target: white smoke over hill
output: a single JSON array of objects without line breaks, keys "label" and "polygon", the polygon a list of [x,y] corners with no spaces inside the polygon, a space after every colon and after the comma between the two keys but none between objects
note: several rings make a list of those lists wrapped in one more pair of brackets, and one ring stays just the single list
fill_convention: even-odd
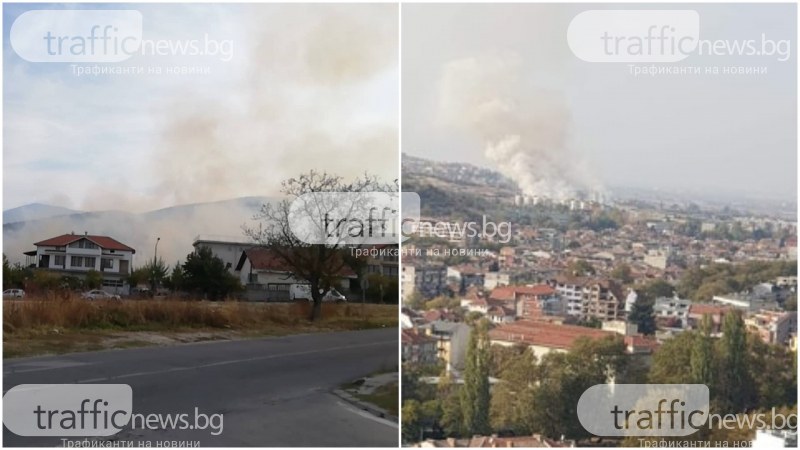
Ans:
[{"label": "white smoke over hill", "polygon": [[560,201],[575,198],[579,192],[602,190],[599,183],[587,168],[584,161],[568,148],[569,114],[563,95],[534,85],[524,77],[520,56],[509,54],[451,61],[445,65],[440,83],[440,117],[445,123],[469,131],[483,142],[485,156],[504,174],[516,182],[525,195],[542,197]]},{"label": "white smoke over hill", "polygon": [[[9,86],[18,86],[18,105],[35,105],[36,93],[46,92],[45,106],[31,111],[6,108],[6,115],[31,126],[10,126],[13,137],[6,142],[4,155],[16,163],[15,170],[4,167],[5,191],[17,190],[14,204],[38,201],[94,212],[35,220],[31,215],[19,216],[22,223],[4,225],[3,251],[13,261],[20,261],[35,242],[66,233],[108,235],[136,249],[137,265],[152,257],[156,238],[161,237],[157,253],[170,264],[184,259],[196,234],[218,234],[243,239],[242,225],[248,224],[260,205],[223,201],[246,196],[278,196],[282,180],[315,170],[352,178],[368,172],[390,182],[398,176],[396,111],[397,35],[396,8],[391,5],[245,5],[192,5],[145,7],[145,18],[157,36],[185,27],[179,38],[193,37],[205,28],[216,38],[232,38],[235,48],[233,61],[213,63],[210,76],[187,77],[175,82],[175,77],[110,78],[102,83],[75,83],[55,92],[44,89],[54,84],[50,71],[33,76],[28,70],[6,71],[26,75],[11,80]],[[96,170],[60,168],[56,175],[23,172],[20,168],[36,165],[25,156],[35,153],[39,159],[57,159],[66,154]],[[109,149],[89,158],[68,146],[79,137],[84,147]],[[144,135],[146,144],[120,152],[117,148]],[[158,212],[148,210],[204,202],[202,207],[177,207]],[[72,135],[55,133],[53,123]],[[91,141],[97,133],[103,136],[103,143]],[[174,64],[169,60],[159,59],[153,64]],[[65,104],[53,108],[53,97]],[[37,142],[37,152],[31,151],[31,142]],[[180,63],[203,64],[192,59]],[[18,181],[6,181],[9,174]]]},{"label": "white smoke over hill", "polygon": [[106,235],[112,237],[136,250],[134,264],[139,267],[153,258],[156,240],[159,236],[158,256],[170,265],[184,261],[187,254],[193,251],[192,243],[197,235],[216,235],[232,241],[246,241],[241,226],[255,226],[252,218],[262,204],[275,200],[263,197],[250,197],[219,202],[178,206],[140,214],[117,211],[109,211],[73,214],[14,223],[6,223],[3,227],[3,251],[12,263],[26,261],[23,252],[36,249],[32,243],[69,233],[81,234]]}]

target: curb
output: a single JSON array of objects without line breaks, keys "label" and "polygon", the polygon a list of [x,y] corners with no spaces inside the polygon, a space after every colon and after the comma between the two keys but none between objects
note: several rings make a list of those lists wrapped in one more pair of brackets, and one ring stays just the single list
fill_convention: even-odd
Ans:
[{"label": "curb", "polygon": [[385,410],[370,403],[360,400],[343,390],[339,389],[336,389],[331,392],[338,397],[359,409],[366,411],[375,416],[391,421],[398,422],[398,418],[390,414]]}]

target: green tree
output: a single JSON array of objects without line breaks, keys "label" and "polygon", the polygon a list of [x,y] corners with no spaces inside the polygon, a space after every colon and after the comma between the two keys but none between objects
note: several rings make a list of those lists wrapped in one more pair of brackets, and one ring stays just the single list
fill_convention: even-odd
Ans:
[{"label": "green tree", "polygon": [[755,390],[757,395],[759,408],[767,410],[773,407],[795,406],[797,397],[797,378],[796,374],[797,366],[795,359],[796,353],[784,346],[764,343],[757,335],[751,334],[747,337],[750,359],[749,364]]},{"label": "green tree", "polygon": [[174,291],[180,291],[184,289],[186,284],[186,275],[181,265],[178,261],[173,268],[169,277],[166,281],[167,287]]},{"label": "green tree", "polygon": [[131,271],[127,281],[132,288],[136,288],[138,285],[146,283],[150,278],[149,273],[146,268],[142,267]]},{"label": "green tree", "polygon": [[663,280],[653,280],[645,285],[645,286],[638,291],[638,294],[646,299],[649,299],[653,301],[658,298],[663,297],[672,297],[675,290],[671,284]]},{"label": "green tree", "polygon": [[725,315],[723,321],[723,336],[718,342],[719,346],[720,366],[719,389],[718,404],[721,411],[727,413],[737,413],[742,412],[752,404],[752,379],[749,372],[748,361],[748,353],[745,328],[741,313],[733,311]]},{"label": "green tree", "polygon": [[84,283],[83,283],[85,288],[91,290],[101,288],[103,280],[102,274],[98,271],[94,270],[88,270],[85,276]]},{"label": "green tree", "polygon": [[425,430],[436,427],[441,417],[441,405],[438,399],[423,401],[412,399],[403,403],[402,412],[402,438],[405,443],[419,442],[423,439]]},{"label": "green tree", "polygon": [[459,437],[467,435],[468,431],[464,429],[464,422],[461,404],[461,397],[460,393],[463,388],[460,387],[454,383],[450,374],[442,374],[438,388],[438,398],[441,399],[441,409],[442,413],[440,423],[446,434],[449,436]]},{"label": "green tree", "polygon": [[492,428],[496,431],[512,431],[518,435],[529,435],[538,429],[534,412],[536,406],[534,400],[536,385],[539,379],[538,360],[531,350],[524,349],[515,357],[507,361],[499,375],[501,381],[493,388],[490,408]]},{"label": "green tree", "polygon": [[154,295],[159,286],[163,284],[164,280],[167,278],[168,270],[167,266],[162,258],[158,258],[157,260],[150,260],[144,265],[143,270],[147,277],[146,279],[150,285]]},{"label": "green tree", "polygon": [[686,369],[691,367],[691,353],[686,350],[693,348],[696,336],[696,332],[692,331],[686,331],[664,342],[660,347],[653,355],[653,359],[648,376],[649,383],[658,384],[688,384],[692,382],[691,372]]},{"label": "green tree", "polygon": [[712,324],[710,315],[707,314],[703,316],[700,333],[695,336],[694,342],[691,348],[690,361],[691,374],[693,383],[704,384],[711,390],[714,382],[714,375],[713,371],[714,359],[711,337]]},{"label": "green tree", "polygon": [[574,276],[583,276],[592,275],[596,272],[594,268],[590,263],[582,259],[578,259],[573,261],[568,265],[566,270],[570,274]]},{"label": "green tree", "polygon": [[480,322],[473,327],[470,337],[466,355],[466,365],[464,375],[464,384],[460,396],[463,425],[464,431],[470,435],[486,435],[490,433],[491,429],[489,421],[490,396],[489,373],[491,364],[488,334],[488,323]]},{"label": "green tree", "polygon": [[624,284],[629,284],[633,282],[633,278],[631,272],[631,267],[627,264],[623,263],[616,266],[610,273],[611,277],[619,281]]},{"label": "green tree", "polygon": [[651,335],[655,333],[656,329],[655,316],[653,306],[654,304],[652,300],[645,298],[637,298],[637,300],[633,305],[628,317],[628,322],[637,324],[639,332],[645,335]]},{"label": "green tree", "polygon": [[25,288],[25,281],[33,278],[33,270],[28,267],[24,267],[18,262],[11,265],[4,253],[3,256],[3,285],[5,289],[12,288]]},{"label": "green tree", "polygon": [[452,310],[460,308],[460,301],[458,298],[454,298],[443,296],[439,296],[426,302],[424,307],[426,310],[439,309],[448,309]]},{"label": "green tree", "polygon": [[394,302],[398,297],[398,283],[396,277],[389,277],[378,273],[374,273],[367,276],[368,284],[367,293],[370,299],[374,299],[381,303],[388,301]]},{"label": "green tree", "polygon": [[425,298],[421,293],[417,292],[413,292],[404,299],[403,302],[404,306],[413,310],[420,310],[424,308],[425,302]]},{"label": "green tree", "polygon": [[5,254],[3,254],[3,284],[4,288],[8,288],[12,286],[12,269],[10,264]]},{"label": "green tree", "polygon": [[239,280],[226,269],[224,262],[213,254],[210,248],[202,246],[195,252],[188,254],[183,267],[185,275],[185,286],[189,290],[201,293],[212,300],[220,300],[242,289]]}]

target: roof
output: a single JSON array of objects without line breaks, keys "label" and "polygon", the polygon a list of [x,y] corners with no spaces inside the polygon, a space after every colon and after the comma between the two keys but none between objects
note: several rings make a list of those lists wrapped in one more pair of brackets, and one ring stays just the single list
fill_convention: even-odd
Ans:
[{"label": "roof", "polygon": [[[270,249],[262,247],[254,247],[243,251],[235,270],[241,270],[245,259],[249,260],[253,270],[265,271],[284,272],[290,273],[294,271],[289,264],[274,251]],[[342,277],[356,277],[355,272],[349,267],[345,265],[335,275]]]},{"label": "roof", "polygon": [[614,332],[573,325],[567,325],[538,321],[518,321],[513,323],[499,326],[489,332],[490,340],[512,342],[551,348],[565,350],[571,349],[577,339],[584,337],[595,340],[617,335]]},{"label": "roof", "polygon": [[492,290],[490,297],[492,299],[507,301],[514,300],[517,295],[549,296],[555,294],[555,290],[548,285],[540,284],[541,285],[525,286],[506,286],[498,287]]},{"label": "roof", "polygon": [[651,353],[659,347],[659,343],[654,337],[641,335],[624,336],[624,344],[628,347],[632,349],[634,353]]},{"label": "roof", "polygon": [[428,343],[434,343],[438,341],[436,339],[417,332],[409,329],[402,329],[401,339],[402,343],[407,344],[416,344],[416,345]]},{"label": "roof", "polygon": [[693,303],[689,308],[689,315],[703,315],[707,314],[714,315],[718,315],[725,314],[731,308],[727,306],[708,304],[703,304]]},{"label": "roof", "polygon": [[125,251],[129,251],[135,253],[134,249],[108,236],[93,235],[83,234],[85,235],[69,234],[62,235],[34,243],[35,246],[66,246],[82,239],[86,239],[94,243],[104,249]]}]

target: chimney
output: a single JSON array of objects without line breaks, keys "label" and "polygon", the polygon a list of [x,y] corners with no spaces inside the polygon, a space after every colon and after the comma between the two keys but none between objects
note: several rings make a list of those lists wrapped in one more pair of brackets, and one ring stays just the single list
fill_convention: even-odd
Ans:
[{"label": "chimney", "polygon": [[85,236],[88,236],[88,231],[83,232],[85,233]]}]

